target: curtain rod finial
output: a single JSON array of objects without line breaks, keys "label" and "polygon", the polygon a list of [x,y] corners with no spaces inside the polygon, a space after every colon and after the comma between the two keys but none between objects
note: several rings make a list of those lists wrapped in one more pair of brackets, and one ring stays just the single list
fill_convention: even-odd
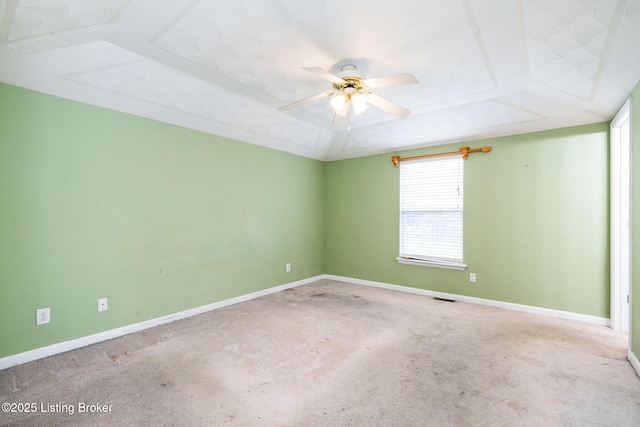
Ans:
[{"label": "curtain rod finial", "polygon": [[400,156],[392,156],[392,161],[394,165],[394,167],[398,167],[399,165],[400,160]]}]

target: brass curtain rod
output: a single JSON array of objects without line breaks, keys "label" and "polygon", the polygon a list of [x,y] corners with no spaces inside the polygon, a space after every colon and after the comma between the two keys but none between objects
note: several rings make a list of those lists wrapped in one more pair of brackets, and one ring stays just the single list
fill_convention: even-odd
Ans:
[{"label": "brass curtain rod", "polygon": [[481,152],[486,153],[491,151],[493,147],[484,147],[472,149],[466,145],[465,147],[461,147],[459,151],[440,153],[423,155],[419,156],[415,156],[403,158],[399,156],[392,156],[392,160],[394,167],[398,167],[400,162],[405,161],[419,159],[434,157],[438,157],[458,154],[462,155],[463,159],[468,159],[469,154],[472,153]]}]

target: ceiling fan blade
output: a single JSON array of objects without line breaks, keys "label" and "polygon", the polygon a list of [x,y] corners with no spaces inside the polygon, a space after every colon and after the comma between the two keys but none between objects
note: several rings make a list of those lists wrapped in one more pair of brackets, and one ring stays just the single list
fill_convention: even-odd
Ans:
[{"label": "ceiling fan blade", "polygon": [[303,99],[297,101],[283,106],[278,108],[278,110],[282,111],[286,111],[292,108],[297,107],[304,104],[315,101],[322,98],[330,96],[334,94],[334,92],[328,91],[330,92],[326,92]]},{"label": "ceiling fan blade", "polygon": [[372,88],[376,88],[394,86],[412,84],[418,83],[417,78],[413,74],[409,73],[403,73],[405,74],[400,74],[376,78],[366,79],[363,82],[367,87]]},{"label": "ceiling fan blade", "polygon": [[402,119],[408,117],[411,113],[411,111],[399,105],[392,102],[387,99],[373,93],[367,93],[367,101],[377,107],[397,117]]},{"label": "ceiling fan blade", "polygon": [[320,76],[321,77],[334,83],[344,83],[345,81],[340,77],[322,68],[318,67],[303,67],[304,70],[311,72]]}]

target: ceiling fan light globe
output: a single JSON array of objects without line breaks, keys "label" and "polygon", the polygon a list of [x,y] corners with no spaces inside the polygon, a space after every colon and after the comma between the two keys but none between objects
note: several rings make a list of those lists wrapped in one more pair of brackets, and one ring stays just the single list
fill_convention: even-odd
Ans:
[{"label": "ceiling fan light globe", "polygon": [[367,104],[366,96],[360,93],[357,93],[353,95],[352,94],[351,99],[354,110],[354,114],[356,115],[360,114],[366,110],[368,105]]},{"label": "ceiling fan light globe", "polygon": [[336,113],[340,113],[344,110],[346,101],[346,97],[342,94],[338,94],[332,98],[330,102],[331,106]]}]

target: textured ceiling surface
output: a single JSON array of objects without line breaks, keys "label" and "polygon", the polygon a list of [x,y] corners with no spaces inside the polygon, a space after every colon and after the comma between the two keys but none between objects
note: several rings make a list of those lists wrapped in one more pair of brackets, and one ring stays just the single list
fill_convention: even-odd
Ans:
[{"label": "textured ceiling surface", "polygon": [[[321,160],[350,158],[411,148],[572,126],[611,120],[640,77],[640,0],[373,0],[366,2],[354,0],[179,0],[162,2],[150,0],[0,0],[0,81],[83,102],[208,132]],[[372,91],[412,111],[407,119],[399,119],[373,106],[344,123],[334,124],[328,97],[282,112],[277,108],[333,89],[330,82],[302,68],[319,66],[336,74],[344,64],[353,64],[369,78],[412,72],[419,84],[379,88]]]}]

